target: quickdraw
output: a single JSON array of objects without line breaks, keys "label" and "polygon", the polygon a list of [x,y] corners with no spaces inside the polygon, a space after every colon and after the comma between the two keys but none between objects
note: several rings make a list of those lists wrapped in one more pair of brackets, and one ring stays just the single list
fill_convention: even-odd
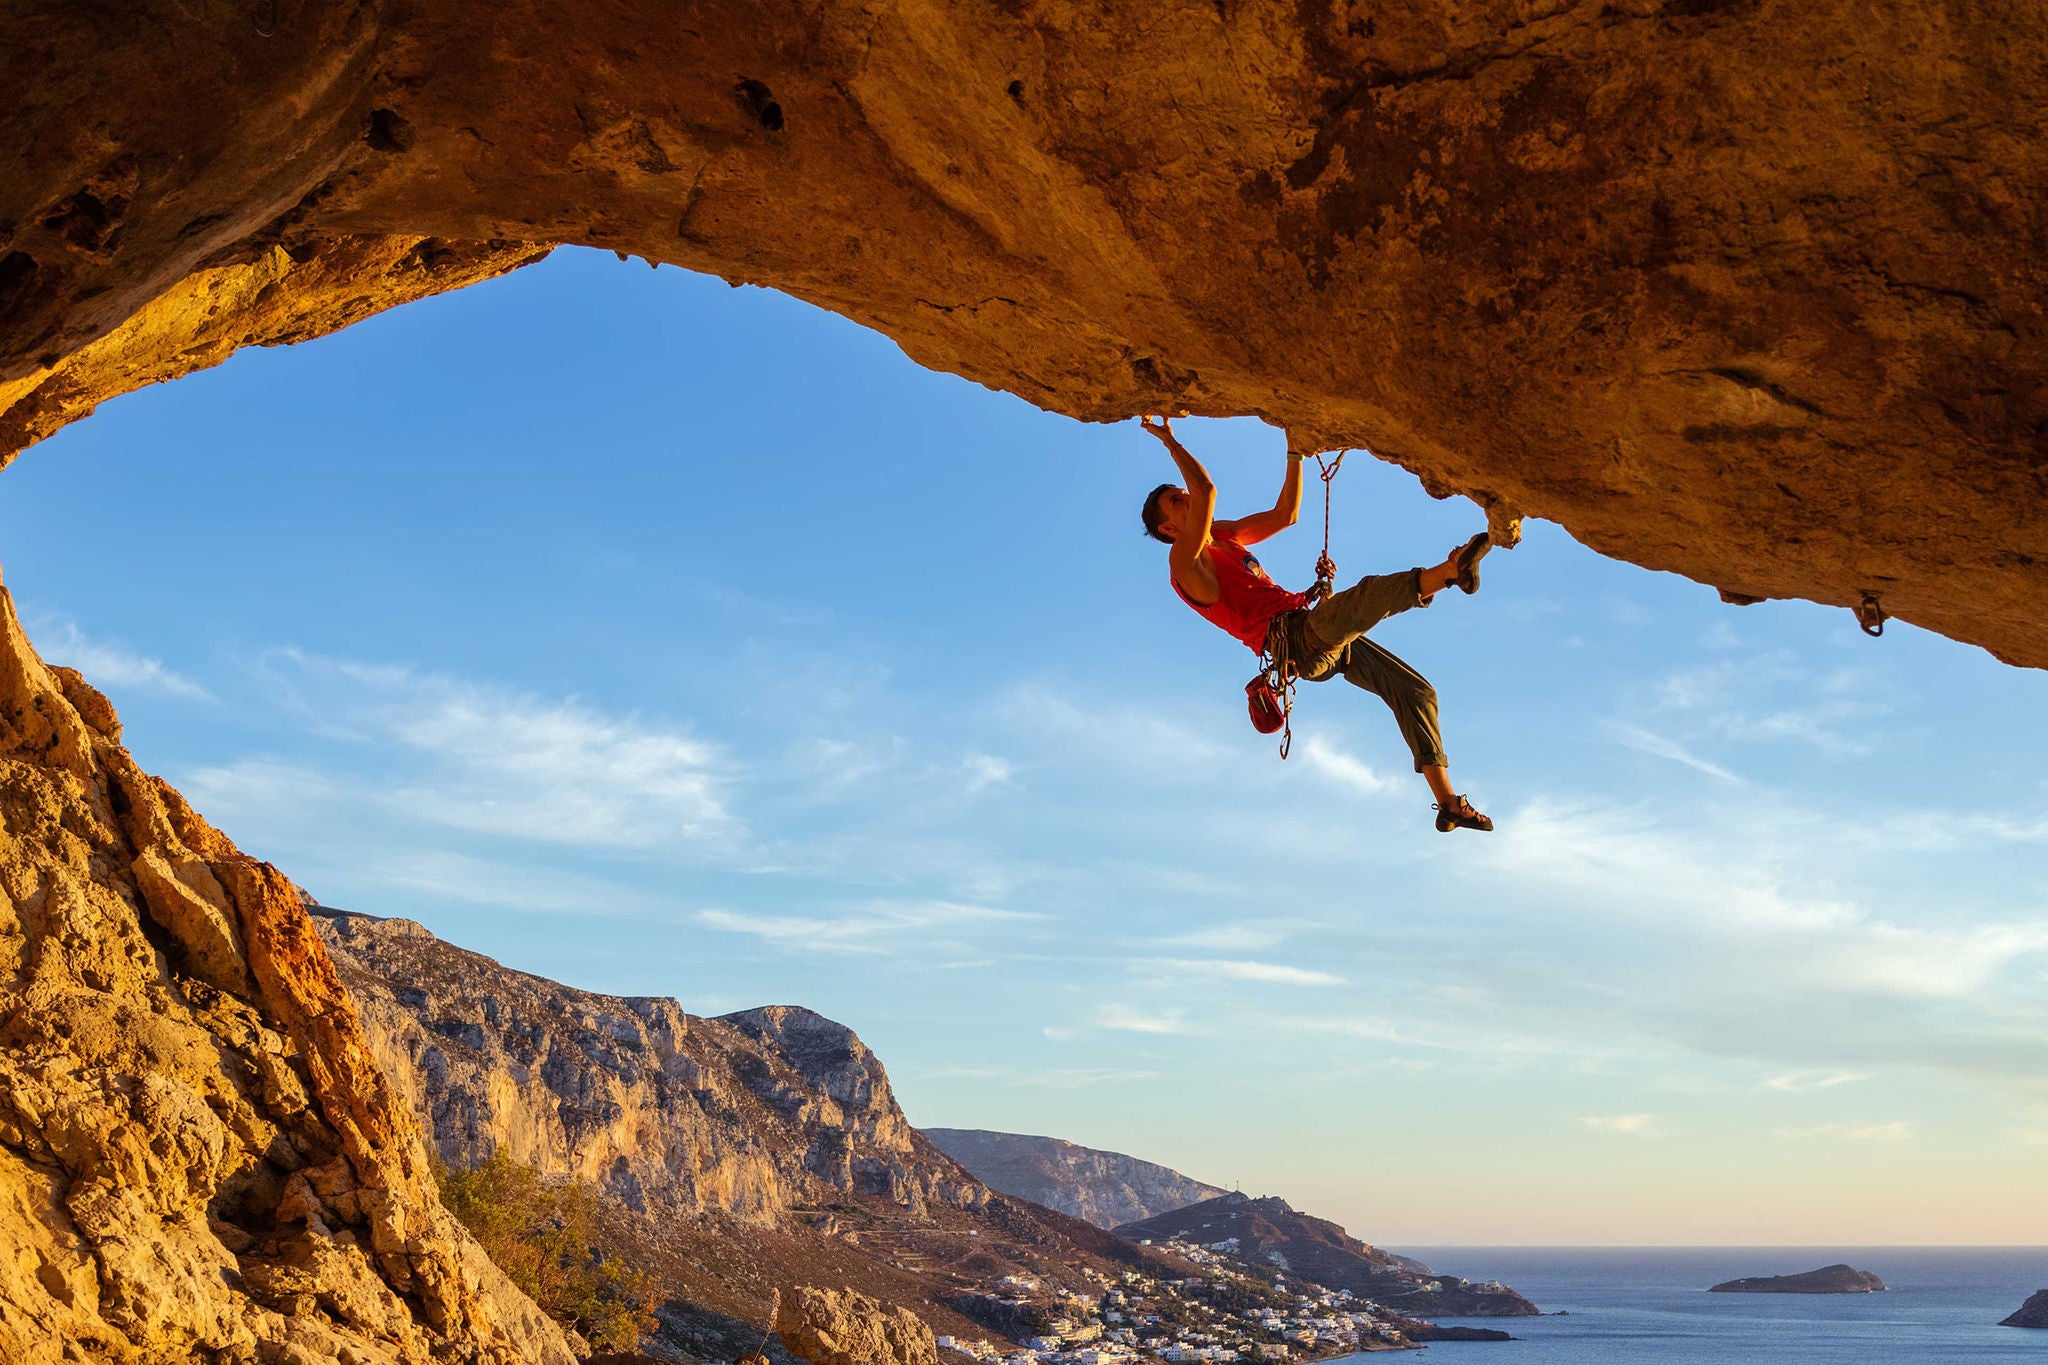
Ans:
[{"label": "quickdraw", "polygon": [[1865,592],[1854,611],[1860,627],[1868,635],[1874,638],[1882,637],[1888,616],[1882,607],[1878,595],[1874,592]]}]

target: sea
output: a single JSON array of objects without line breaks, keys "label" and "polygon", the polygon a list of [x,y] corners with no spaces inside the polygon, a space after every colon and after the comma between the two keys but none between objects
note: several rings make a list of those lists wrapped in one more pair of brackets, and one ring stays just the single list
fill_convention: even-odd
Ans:
[{"label": "sea", "polygon": [[[1504,1282],[1545,1310],[1541,1318],[1440,1320],[1508,1330],[1515,1342],[1432,1344],[1429,1358],[1469,1365],[1611,1365],[1616,1362],[1698,1365],[1713,1362],[1885,1365],[2048,1359],[2048,1331],[1997,1327],[2035,1290],[2048,1288],[2048,1248],[1544,1248],[1422,1247],[1397,1249],[1443,1274]],[[1740,1277],[1796,1273],[1838,1262],[1875,1273],[1888,1285],[1885,1293],[1837,1296],[1710,1294],[1707,1286]],[[1344,1359],[1383,1365],[1388,1355]]]}]

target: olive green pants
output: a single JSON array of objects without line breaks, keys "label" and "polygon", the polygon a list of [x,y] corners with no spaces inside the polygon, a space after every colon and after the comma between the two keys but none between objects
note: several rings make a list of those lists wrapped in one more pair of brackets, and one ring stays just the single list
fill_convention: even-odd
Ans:
[{"label": "olive green pants", "polygon": [[1367,631],[1390,616],[1428,603],[1419,594],[1420,569],[1395,574],[1366,576],[1350,587],[1332,594],[1316,606],[1277,617],[1272,630],[1286,632],[1285,645],[1303,681],[1324,681],[1341,672],[1347,681],[1380,697],[1388,705],[1412,754],[1416,770],[1447,764],[1439,728],[1437,695],[1430,682],[1394,654],[1364,637]]}]

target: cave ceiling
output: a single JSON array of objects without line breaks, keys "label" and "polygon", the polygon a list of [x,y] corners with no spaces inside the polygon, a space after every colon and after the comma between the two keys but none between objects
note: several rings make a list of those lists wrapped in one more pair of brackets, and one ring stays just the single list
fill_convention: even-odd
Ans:
[{"label": "cave ceiling", "polygon": [[241,345],[299,341],[579,243],[786,291],[888,334],[914,359],[1088,421],[1162,410],[1257,415],[1320,447],[1364,446],[1412,471],[1432,494],[1471,496],[1494,520],[1545,517],[1601,553],[1717,586],[1730,601],[1796,596],[1849,608],[1873,593],[1888,613],[2029,666],[2048,667],[2048,410],[2042,310],[2048,276],[2048,8],[1719,0],[1062,3],[1057,0],[623,0],[605,5],[317,0],[0,1],[0,139],[0,453],[9,456],[119,393],[223,360]]}]

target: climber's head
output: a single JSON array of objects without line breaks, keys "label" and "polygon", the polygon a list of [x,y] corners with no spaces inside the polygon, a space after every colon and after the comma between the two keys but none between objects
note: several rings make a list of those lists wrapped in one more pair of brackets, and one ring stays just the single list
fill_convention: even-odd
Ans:
[{"label": "climber's head", "polygon": [[1186,491],[1178,485],[1168,483],[1157,486],[1145,499],[1141,513],[1145,534],[1163,543],[1173,544],[1182,529],[1178,523],[1185,512],[1190,500]]}]

